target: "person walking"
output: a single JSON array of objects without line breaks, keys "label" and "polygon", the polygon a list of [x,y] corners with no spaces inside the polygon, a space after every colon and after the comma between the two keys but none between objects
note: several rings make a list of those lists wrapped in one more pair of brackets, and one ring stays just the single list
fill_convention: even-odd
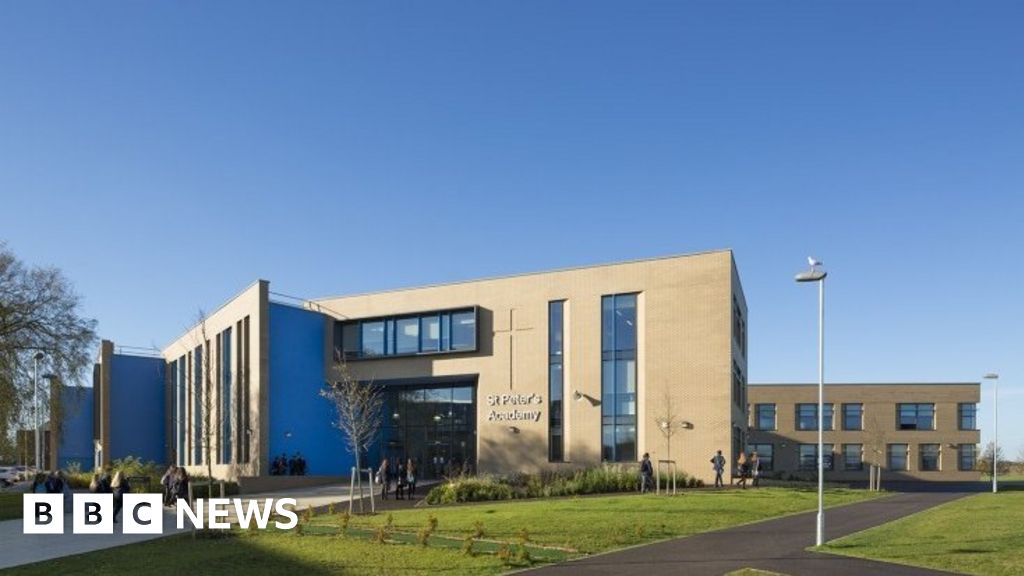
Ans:
[{"label": "person walking", "polygon": [[174,476],[176,467],[172,464],[167,469],[161,478],[160,482],[163,490],[163,500],[164,506],[170,505],[173,497],[172,486],[172,480]]},{"label": "person walking", "polygon": [[750,472],[752,479],[752,487],[759,487],[759,479],[761,471],[761,462],[756,451],[751,454],[749,462]]},{"label": "person walking", "polygon": [[111,484],[111,488],[113,495],[114,505],[113,522],[118,524],[118,515],[122,509],[123,505],[123,494],[130,492],[130,485],[127,479],[120,470],[115,474]]},{"label": "person walking", "polygon": [[648,453],[644,453],[640,465],[640,489],[641,493],[649,492],[653,483],[653,467]]},{"label": "person walking", "polygon": [[742,486],[743,490],[747,488],[747,480],[749,472],[749,465],[746,454],[745,452],[741,452],[737,461],[737,464],[739,476],[738,486]]},{"label": "person walking", "polygon": [[406,472],[404,464],[403,465],[399,459],[396,472],[396,499],[400,500],[404,499],[407,480]]},{"label": "person walking", "polygon": [[385,457],[381,462],[377,474],[377,480],[381,487],[381,499],[386,501],[390,488],[390,474],[388,458]]},{"label": "person walking", "polygon": [[409,458],[406,465],[407,483],[407,493],[410,500],[414,497],[417,479],[416,474],[416,467],[413,459]]},{"label": "person walking", "polygon": [[716,454],[710,461],[712,463],[715,474],[715,479],[714,486],[717,488],[724,487],[723,477],[726,461],[721,450],[718,450]]}]

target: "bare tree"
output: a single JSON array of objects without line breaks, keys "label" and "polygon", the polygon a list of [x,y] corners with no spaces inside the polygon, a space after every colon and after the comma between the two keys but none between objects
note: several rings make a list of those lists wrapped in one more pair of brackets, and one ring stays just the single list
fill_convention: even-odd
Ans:
[{"label": "bare tree", "polygon": [[655,418],[659,430],[666,440],[666,455],[665,459],[671,459],[671,439],[679,430],[683,428],[683,423],[677,419],[677,415],[674,408],[674,402],[667,388],[663,394],[661,404],[662,411]]},{"label": "bare tree", "polygon": [[1001,445],[996,451],[994,442],[989,442],[986,445],[981,458],[976,461],[977,469],[984,474],[991,476],[992,474],[993,453],[995,450],[996,456],[996,460],[999,474],[1008,474],[1010,469],[1010,464],[1007,460],[1003,447]]},{"label": "bare tree", "polygon": [[333,404],[336,412],[335,426],[345,435],[347,442],[346,448],[355,457],[360,512],[364,512],[363,498],[364,494],[361,478],[363,454],[378,435],[382,422],[382,409],[384,401],[383,389],[372,382],[361,381],[352,374],[343,358],[336,360],[336,379],[326,383],[320,394]]},{"label": "bare tree", "polygon": [[[55,375],[61,383],[78,383],[92,364],[92,348],[96,342],[95,321],[81,316],[80,301],[69,280],[56,268],[27,267],[0,241],[0,457],[10,457],[14,451],[14,430],[32,420],[29,416],[36,381],[32,357],[40,351],[45,355],[40,369]],[[40,420],[45,420],[50,402],[50,388],[39,378]],[[49,414],[51,420],[61,415]]]},{"label": "bare tree", "polygon": [[863,456],[869,465],[869,477],[875,484],[868,489],[881,490],[881,473],[886,456],[887,444],[887,436],[885,428],[881,426],[876,416],[872,416],[868,422],[865,435],[867,443],[864,447],[864,452]]}]

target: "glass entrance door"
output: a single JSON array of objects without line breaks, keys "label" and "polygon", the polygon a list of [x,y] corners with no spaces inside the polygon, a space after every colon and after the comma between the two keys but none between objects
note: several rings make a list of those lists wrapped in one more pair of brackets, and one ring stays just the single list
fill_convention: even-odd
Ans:
[{"label": "glass entrance door", "polygon": [[416,463],[418,478],[435,479],[467,472],[474,473],[476,464],[476,408],[475,385],[468,383],[456,385],[397,385],[388,387],[385,396],[385,420],[379,457],[388,457],[390,461],[404,463],[410,458]]}]

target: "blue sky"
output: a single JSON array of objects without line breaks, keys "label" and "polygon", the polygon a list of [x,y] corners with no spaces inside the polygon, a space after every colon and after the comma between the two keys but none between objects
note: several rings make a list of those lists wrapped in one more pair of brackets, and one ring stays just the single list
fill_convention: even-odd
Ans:
[{"label": "blue sky", "polygon": [[[750,308],[750,381],[813,380],[816,376],[816,293],[791,281],[811,253],[829,268],[827,379],[837,381],[977,380],[986,370],[1002,372],[1002,438],[1011,455],[1024,446],[1024,344],[1021,255],[1024,214],[1024,4],[1017,2],[575,2],[90,2],[23,2],[0,3],[0,238],[28,262],[59,266],[74,280],[103,335],[122,344],[162,346],[181,331],[199,307],[213,308],[257,277],[269,278],[275,291],[312,297],[727,247],[735,249]],[[985,387],[981,422],[987,429],[993,404]]]}]

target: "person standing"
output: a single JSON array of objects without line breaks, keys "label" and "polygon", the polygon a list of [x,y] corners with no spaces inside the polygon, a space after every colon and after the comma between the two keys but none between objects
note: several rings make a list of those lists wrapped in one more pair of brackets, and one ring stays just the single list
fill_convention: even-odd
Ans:
[{"label": "person standing", "polygon": [[114,503],[113,522],[118,523],[118,516],[123,506],[123,494],[130,492],[130,486],[128,480],[124,476],[122,472],[118,471],[114,476],[111,487]]},{"label": "person standing", "polygon": [[761,469],[761,462],[756,451],[751,453],[751,457],[749,462],[750,472],[752,479],[752,487],[759,487],[759,480]]},{"label": "person standing", "polygon": [[738,485],[745,489],[747,486],[747,480],[749,472],[749,464],[745,452],[740,452],[737,462],[739,477]]},{"label": "person standing", "polygon": [[724,487],[723,476],[726,461],[721,450],[718,450],[716,454],[710,461],[712,463],[715,474],[715,481],[714,485],[716,488],[720,487]]},{"label": "person standing", "polygon": [[640,489],[641,493],[645,493],[649,491],[653,483],[653,467],[648,453],[644,453],[640,465]]},{"label": "person standing", "polygon": [[404,499],[405,491],[407,480],[405,467],[399,459],[397,466],[396,475],[396,499],[400,500]]},{"label": "person standing", "polygon": [[168,506],[171,502],[172,498],[172,481],[175,471],[175,467],[172,463],[167,469],[161,478],[160,482],[163,490],[163,496],[164,506]]},{"label": "person standing", "polygon": [[416,485],[416,467],[414,461],[410,458],[409,458],[406,465],[407,483],[407,488],[408,496],[411,500],[414,497]]},{"label": "person standing", "polygon": [[377,474],[377,480],[381,486],[381,499],[386,500],[388,495],[390,484],[390,474],[388,458],[385,457],[381,462]]}]

